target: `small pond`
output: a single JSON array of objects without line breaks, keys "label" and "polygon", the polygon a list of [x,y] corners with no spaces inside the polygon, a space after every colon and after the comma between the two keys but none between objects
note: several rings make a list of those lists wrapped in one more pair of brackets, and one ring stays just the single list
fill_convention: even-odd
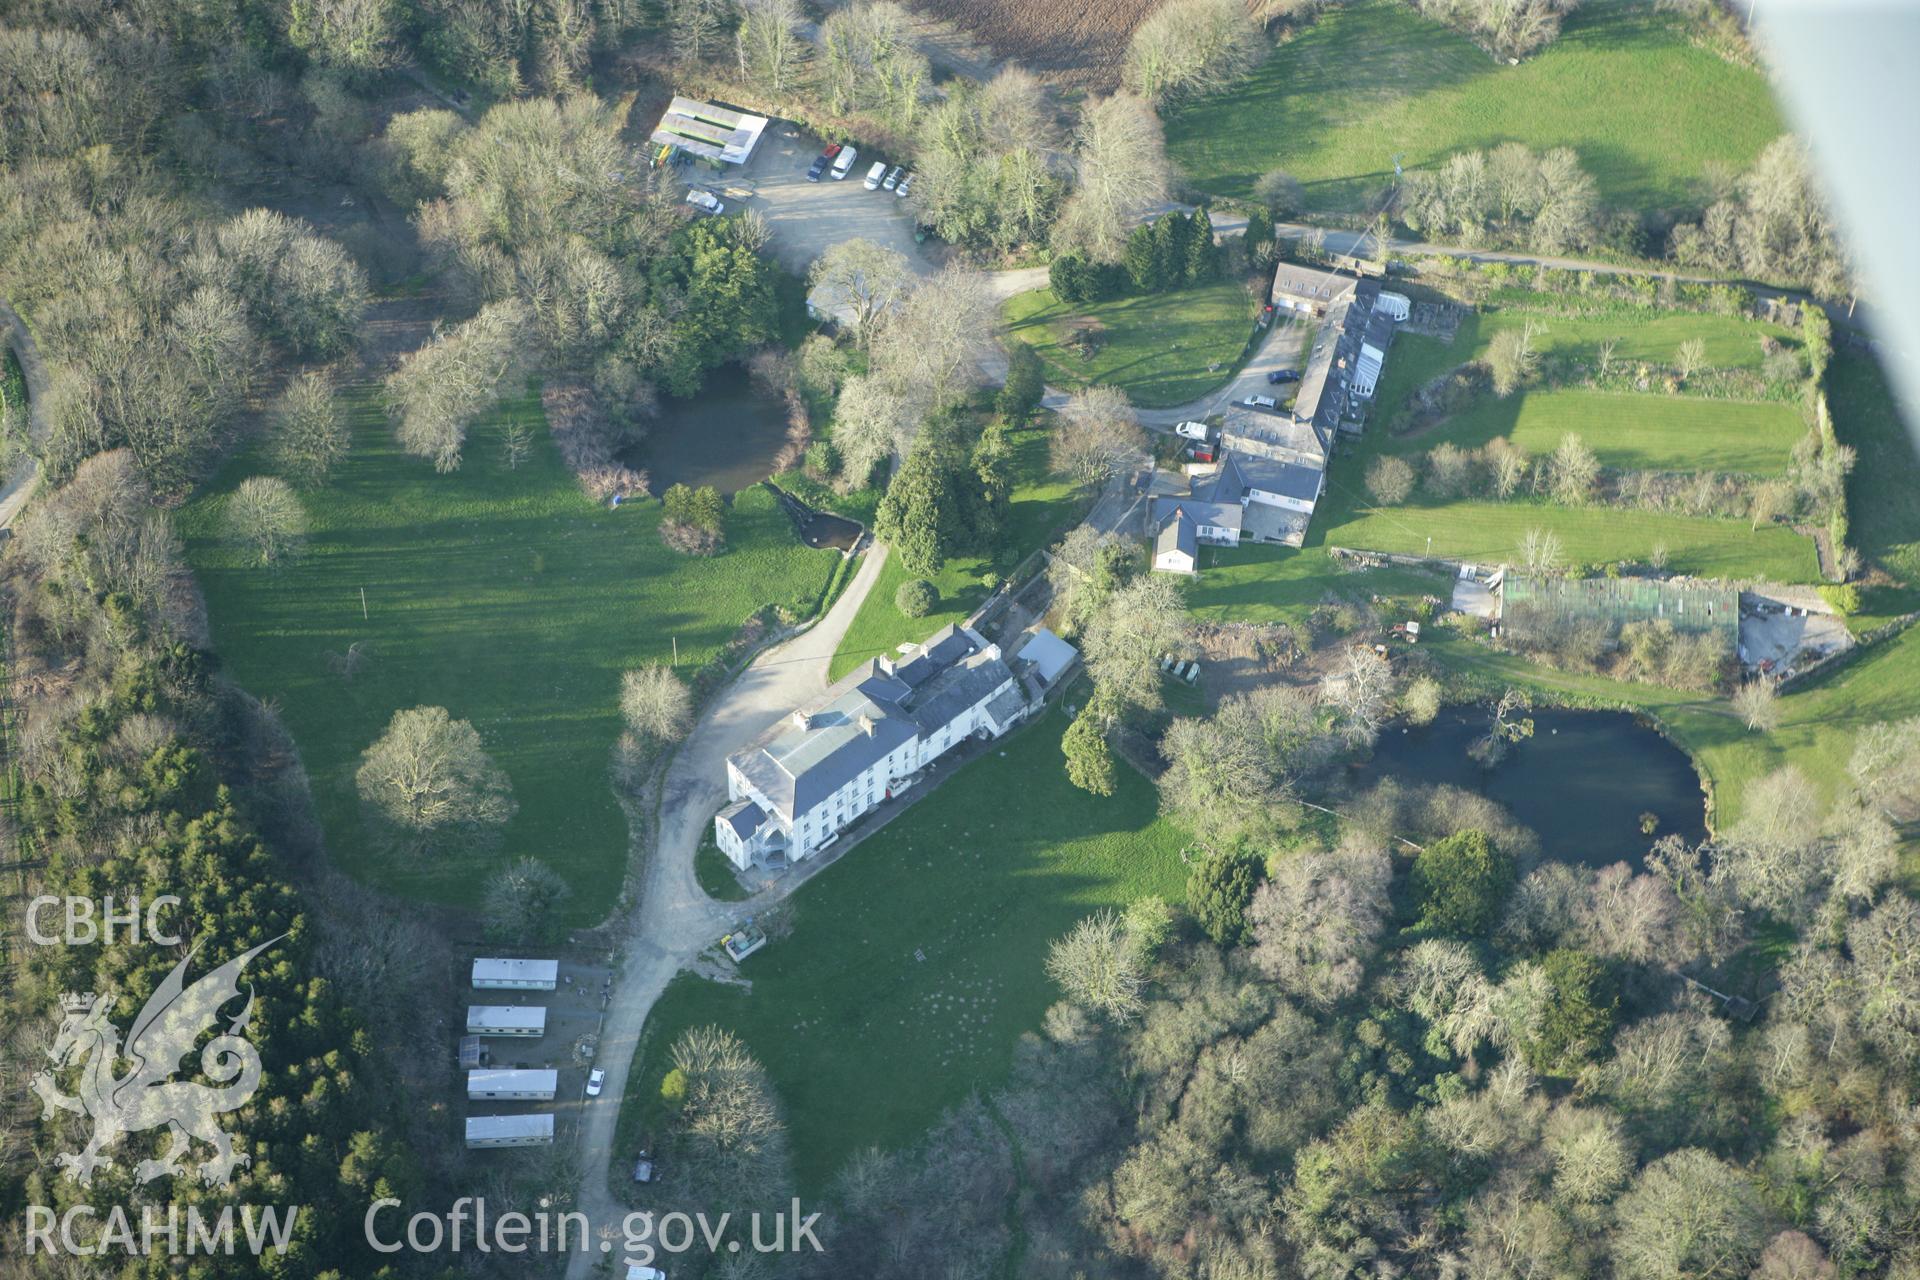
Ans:
[{"label": "small pond", "polygon": [[1514,746],[1496,768],[1486,769],[1468,755],[1468,748],[1487,731],[1488,713],[1480,706],[1447,707],[1432,725],[1420,728],[1389,725],[1383,732],[1371,762],[1355,771],[1354,782],[1363,789],[1388,776],[1408,786],[1446,784],[1477,792],[1505,807],[1517,821],[1538,833],[1543,857],[1601,867],[1622,860],[1637,866],[1653,839],[1641,834],[1640,815],[1651,812],[1658,820],[1656,835],[1678,834],[1692,843],[1705,837],[1705,801],[1695,769],[1684,752],[1628,713],[1543,709],[1534,711],[1535,736]]},{"label": "small pond", "polygon": [[649,473],[655,495],[676,483],[712,486],[723,494],[734,494],[769,476],[786,438],[787,422],[785,401],[755,389],[743,368],[729,364],[713,371],[702,391],[688,398],[661,397],[658,416],[650,423],[647,438],[631,450],[624,461]]},{"label": "small pond", "polygon": [[793,523],[796,534],[807,546],[817,549],[828,548],[845,551],[855,545],[863,529],[857,522],[829,512],[816,510],[778,486],[770,485],[774,495]]}]

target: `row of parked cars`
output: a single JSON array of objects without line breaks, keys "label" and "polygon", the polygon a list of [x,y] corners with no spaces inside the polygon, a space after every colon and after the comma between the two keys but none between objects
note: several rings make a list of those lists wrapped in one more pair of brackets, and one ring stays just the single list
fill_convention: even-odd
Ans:
[{"label": "row of parked cars", "polygon": [[[835,143],[830,145],[814,160],[807,173],[808,180],[818,182],[830,171],[833,179],[842,180],[850,175],[858,159],[857,147]],[[869,168],[864,184],[867,190],[889,190],[902,199],[908,195],[914,175],[898,164],[889,168],[885,161],[877,161]]]}]

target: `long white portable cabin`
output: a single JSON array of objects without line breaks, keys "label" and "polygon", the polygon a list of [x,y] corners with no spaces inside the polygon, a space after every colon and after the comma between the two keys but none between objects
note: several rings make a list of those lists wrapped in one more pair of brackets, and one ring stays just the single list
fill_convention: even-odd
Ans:
[{"label": "long white portable cabin", "polygon": [[475,989],[556,990],[558,981],[558,960],[544,959],[475,958],[472,968],[472,985]]},{"label": "long white portable cabin", "polygon": [[483,1069],[469,1071],[467,1088],[469,1100],[497,1099],[545,1101],[554,1099],[557,1092],[557,1069]]},{"label": "long white portable cabin", "polygon": [[465,1122],[466,1145],[469,1149],[552,1145],[554,1138],[554,1116],[550,1113],[540,1114],[480,1116],[468,1117]]},{"label": "long white portable cabin", "polygon": [[547,1009],[540,1006],[476,1006],[468,1006],[466,1028],[469,1034],[497,1037],[539,1038],[544,1035]]}]

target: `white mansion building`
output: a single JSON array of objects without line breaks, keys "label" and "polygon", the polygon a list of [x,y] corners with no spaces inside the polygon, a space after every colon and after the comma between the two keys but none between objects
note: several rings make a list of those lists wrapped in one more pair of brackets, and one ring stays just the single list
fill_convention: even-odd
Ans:
[{"label": "white mansion building", "polygon": [[800,862],[834,841],[849,823],[913,782],[921,769],[973,735],[997,739],[1028,714],[1029,702],[1021,681],[996,646],[969,628],[950,625],[897,660],[873,658],[832,686],[814,703],[795,711],[726,763],[730,803],[715,819],[716,843],[736,866]]}]

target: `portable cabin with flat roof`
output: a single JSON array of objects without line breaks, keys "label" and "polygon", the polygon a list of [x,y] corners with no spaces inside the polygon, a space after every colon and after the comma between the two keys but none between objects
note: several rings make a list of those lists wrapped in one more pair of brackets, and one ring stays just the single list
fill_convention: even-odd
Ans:
[{"label": "portable cabin with flat roof", "polygon": [[468,1071],[467,1093],[470,1100],[494,1099],[532,1101],[550,1101],[556,1097],[558,1070],[546,1069],[486,1069]]},{"label": "portable cabin with flat roof", "polygon": [[539,1114],[472,1116],[465,1120],[466,1146],[470,1149],[552,1145],[554,1138],[554,1116],[550,1113]]},{"label": "portable cabin with flat roof", "polygon": [[473,961],[471,982],[474,989],[503,989],[555,991],[558,980],[558,961],[547,959],[478,958]]},{"label": "portable cabin with flat roof", "polygon": [[469,1034],[496,1037],[538,1038],[544,1035],[546,1022],[546,1008],[538,1006],[468,1006],[466,1028]]}]

